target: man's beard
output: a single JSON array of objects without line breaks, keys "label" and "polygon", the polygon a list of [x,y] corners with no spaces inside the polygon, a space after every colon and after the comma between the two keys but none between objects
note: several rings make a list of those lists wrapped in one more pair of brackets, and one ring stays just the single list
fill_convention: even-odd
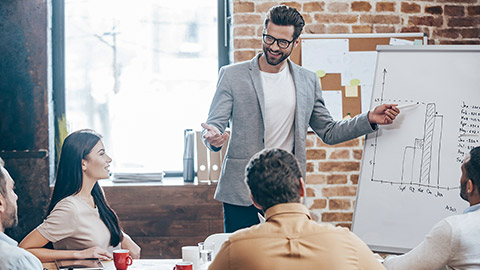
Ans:
[{"label": "man's beard", "polygon": [[7,208],[6,214],[4,219],[1,220],[4,229],[9,228],[11,228],[17,226],[18,222],[17,209],[13,205],[9,205]]},{"label": "man's beard", "polygon": [[289,50],[291,51],[287,53],[281,52],[280,58],[276,59],[270,58],[267,52],[268,50],[269,52],[269,48],[267,48],[264,44],[263,49],[263,50],[267,63],[273,66],[275,66],[281,63],[287,58],[288,58],[293,50],[293,46],[292,45],[292,50]]},{"label": "man's beard", "polygon": [[468,202],[469,201],[468,199],[467,192],[466,187],[467,189],[467,181],[463,181],[465,182],[461,182],[461,186],[460,197],[466,201]]}]

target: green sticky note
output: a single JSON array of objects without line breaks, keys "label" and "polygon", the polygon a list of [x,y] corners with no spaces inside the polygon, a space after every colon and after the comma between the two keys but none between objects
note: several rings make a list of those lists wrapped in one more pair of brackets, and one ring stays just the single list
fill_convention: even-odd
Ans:
[{"label": "green sticky note", "polygon": [[324,77],[326,74],[326,72],[322,70],[317,70],[319,71],[316,71],[317,76],[320,78]]},{"label": "green sticky note", "polygon": [[353,79],[350,81],[350,85],[352,86],[356,86],[360,84],[360,80],[358,79]]}]

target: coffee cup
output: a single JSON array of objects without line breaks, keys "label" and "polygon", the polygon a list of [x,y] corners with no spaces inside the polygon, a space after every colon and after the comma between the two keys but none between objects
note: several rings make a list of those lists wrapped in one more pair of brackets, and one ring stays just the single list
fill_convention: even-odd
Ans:
[{"label": "coffee cup", "polygon": [[198,269],[199,261],[199,250],[198,246],[186,246],[182,247],[182,261],[185,262],[191,262],[193,265],[193,270],[197,270]]},{"label": "coffee cup", "polygon": [[133,260],[131,256],[129,254],[129,250],[124,249],[120,249],[118,250],[114,250],[113,253],[114,260],[114,264],[117,270],[127,270],[128,266],[132,265]]},{"label": "coffee cup", "polygon": [[174,266],[173,270],[193,270],[193,263],[191,262],[178,262],[180,263],[176,263],[175,268]]}]

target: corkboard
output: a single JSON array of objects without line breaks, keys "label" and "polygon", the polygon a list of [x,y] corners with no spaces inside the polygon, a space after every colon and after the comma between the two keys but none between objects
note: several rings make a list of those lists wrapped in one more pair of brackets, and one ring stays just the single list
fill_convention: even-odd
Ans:
[{"label": "corkboard", "polygon": [[[391,33],[393,34],[327,34],[323,35],[317,34],[311,34],[301,35],[300,39],[349,39],[349,51],[376,51],[377,45],[388,45],[391,37],[412,41],[422,39],[422,44],[426,44],[426,36],[422,33],[405,33],[397,34]],[[350,114],[352,117],[362,112],[361,107],[361,86],[358,87],[358,97],[345,97],[345,86],[341,86],[341,73],[336,73],[334,74],[328,73],[323,77],[319,79],[322,86],[322,91],[337,90],[341,90],[342,94],[343,116]],[[299,42],[297,46],[291,54],[290,59],[296,64],[301,65],[301,46],[302,42]]]}]

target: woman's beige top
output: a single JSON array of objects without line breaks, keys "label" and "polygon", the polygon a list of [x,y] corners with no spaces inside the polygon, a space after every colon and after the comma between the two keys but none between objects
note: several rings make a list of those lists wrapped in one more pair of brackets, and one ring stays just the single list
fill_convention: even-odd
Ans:
[{"label": "woman's beige top", "polygon": [[65,250],[81,250],[96,246],[112,252],[114,248],[109,244],[110,240],[110,232],[100,217],[98,210],[76,196],[69,196],[58,202],[50,214],[37,229],[46,239],[53,243],[54,249]]}]

